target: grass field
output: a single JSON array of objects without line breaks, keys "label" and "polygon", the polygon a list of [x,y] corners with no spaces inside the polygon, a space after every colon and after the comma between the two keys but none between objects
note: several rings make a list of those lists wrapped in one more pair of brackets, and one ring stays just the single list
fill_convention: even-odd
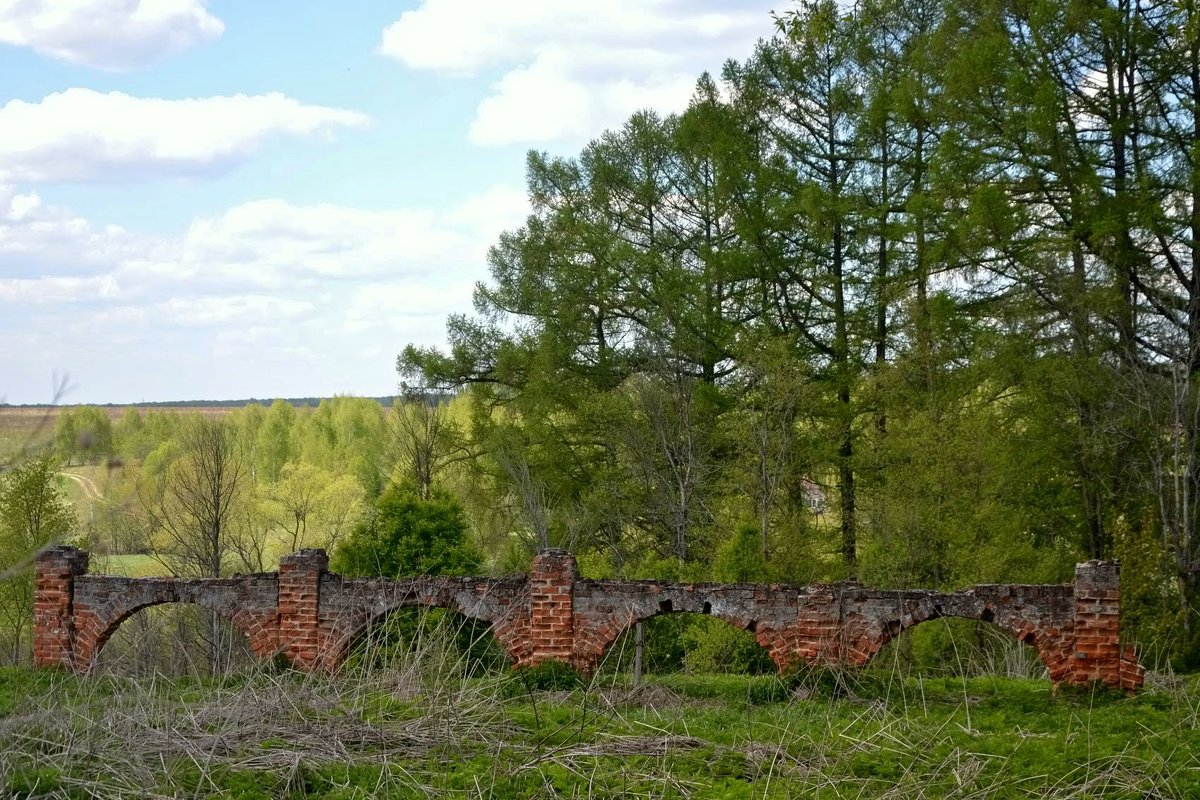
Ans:
[{"label": "grass field", "polygon": [[1200,798],[1200,688],[1196,680],[1161,683],[1132,697],[1078,691],[1053,693],[1047,682],[997,679],[887,679],[867,675],[840,685],[830,679],[793,682],[738,676],[663,676],[634,689],[624,682],[567,691],[537,691],[511,672],[469,680],[447,677],[434,664],[410,664],[397,668],[327,677],[268,670],[208,682],[87,678],[15,669],[0,670],[0,793],[19,798],[86,797],[369,798],[375,797],[930,798]]}]

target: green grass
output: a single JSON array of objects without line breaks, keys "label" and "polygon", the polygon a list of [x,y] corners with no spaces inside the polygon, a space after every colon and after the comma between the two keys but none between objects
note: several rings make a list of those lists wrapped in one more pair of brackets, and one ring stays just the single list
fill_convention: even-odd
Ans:
[{"label": "green grass", "polygon": [[838,681],[732,676],[662,676],[635,689],[618,681],[567,691],[532,692],[513,674],[468,680],[418,671],[380,671],[332,678],[266,670],[219,680],[135,680],[0,669],[0,796],[29,797],[195,796],[241,798],[493,797],[902,798],[1200,798],[1200,680],[1166,682],[1131,697],[1100,691],[1053,691],[1046,682],[1009,679],[890,679],[852,675]]}]

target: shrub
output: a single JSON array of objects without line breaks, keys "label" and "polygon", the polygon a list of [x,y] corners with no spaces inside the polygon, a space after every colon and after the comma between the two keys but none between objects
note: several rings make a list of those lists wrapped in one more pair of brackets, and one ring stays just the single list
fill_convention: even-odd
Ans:
[{"label": "shrub", "polygon": [[344,575],[393,577],[424,575],[464,575],[477,572],[483,559],[466,538],[467,526],[462,506],[447,494],[436,492],[430,500],[422,500],[412,486],[391,485],[380,498],[370,520],[360,524],[338,545],[331,559],[331,569]]}]

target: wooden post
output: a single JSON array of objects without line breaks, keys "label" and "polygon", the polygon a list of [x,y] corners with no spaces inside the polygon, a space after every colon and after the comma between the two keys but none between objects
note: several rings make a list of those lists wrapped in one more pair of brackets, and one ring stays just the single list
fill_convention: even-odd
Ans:
[{"label": "wooden post", "polygon": [[635,625],[635,657],[633,682],[635,686],[640,685],[642,679],[643,671],[644,635],[644,630],[643,623],[639,621]]}]

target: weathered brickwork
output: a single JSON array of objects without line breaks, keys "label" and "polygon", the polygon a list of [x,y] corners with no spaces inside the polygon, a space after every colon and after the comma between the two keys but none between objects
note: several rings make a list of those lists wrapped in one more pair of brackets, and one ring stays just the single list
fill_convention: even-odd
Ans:
[{"label": "weathered brickwork", "polygon": [[529,632],[530,646],[516,662],[518,666],[550,660],[569,662],[576,661],[575,616],[573,601],[575,584],[578,579],[576,561],[564,550],[547,550],[538,554],[533,560],[528,581],[530,612]]},{"label": "weathered brickwork", "polygon": [[282,558],[278,575],[277,640],[279,651],[294,665],[302,669],[314,669],[321,660],[323,640],[320,629],[320,580],[328,566],[328,558],[324,550],[304,549]]},{"label": "weathered brickwork", "polygon": [[73,591],[76,578],[86,573],[88,568],[88,553],[68,547],[51,547],[40,552],[36,558],[33,647],[35,664],[59,664],[69,667],[75,667],[73,648],[75,631]]},{"label": "weathered brickwork", "polygon": [[782,671],[803,664],[864,666],[890,639],[912,626],[943,616],[989,621],[1036,649],[1054,683],[1083,684],[1095,682],[1132,691],[1142,684],[1145,675],[1132,651],[1119,643],[1119,564],[1096,561],[1078,565],[1074,585],[983,585],[956,592],[873,589],[851,582],[812,586],[684,584],[650,581],[587,580],[578,577],[575,559],[564,551],[550,550],[536,556],[529,577],[471,578],[353,579],[328,572],[325,552],[306,549],[283,558],[279,572],[215,580],[139,579],[87,575],[87,553],[66,546],[43,550],[37,561],[34,644],[36,665],[87,671],[115,628],[134,612],[151,605],[176,602],[195,603],[225,617],[248,638],[255,653],[264,658],[280,653],[299,669],[337,670],[356,639],[397,608],[416,606],[447,608],[488,624],[514,664],[524,666],[559,659],[587,672],[597,668],[618,636],[635,623],[665,613],[689,612],[714,616],[753,633]]},{"label": "weathered brickwork", "polygon": [[321,648],[320,666],[326,669],[337,669],[352,645],[373,625],[397,609],[412,606],[452,609],[464,615],[490,624],[497,639],[511,657],[517,659],[524,654],[528,641],[529,593],[525,578],[492,579],[465,577],[435,577],[392,580],[377,578],[350,578],[326,572],[319,578],[320,616],[318,626]]}]

